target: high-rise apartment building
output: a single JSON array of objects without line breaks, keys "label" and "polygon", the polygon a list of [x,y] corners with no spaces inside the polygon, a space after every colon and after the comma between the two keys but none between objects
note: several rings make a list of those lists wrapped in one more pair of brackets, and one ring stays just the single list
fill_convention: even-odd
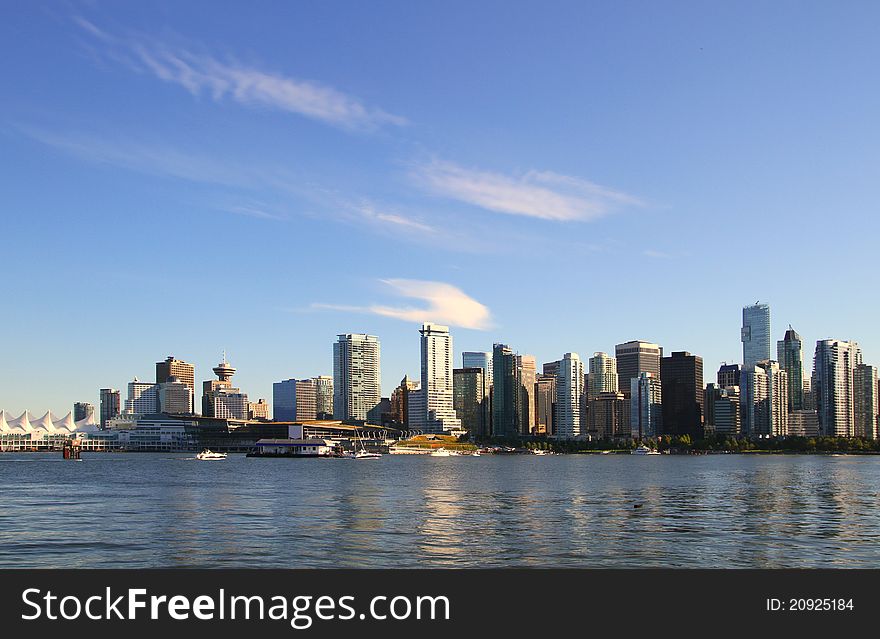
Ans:
[{"label": "high-rise apartment building", "polygon": [[702,423],[704,386],[703,381],[703,362],[701,357],[693,355],[688,352],[681,351],[662,358],[660,377],[662,385],[662,426],[664,434],[675,435],[689,435],[695,438],[703,437]]},{"label": "high-rise apartment building", "polygon": [[771,348],[771,323],[770,308],[768,304],[758,303],[743,307],[742,314],[741,340],[743,345],[743,367],[753,366],[760,361],[772,359]]},{"label": "high-rise apartment building", "polygon": [[647,372],[643,372],[638,377],[631,380],[630,404],[630,426],[631,436],[639,440],[656,437],[662,433],[662,387],[660,379]]},{"label": "high-rise apartment building", "polygon": [[802,338],[790,325],[782,340],[777,341],[777,360],[781,368],[786,371],[788,378],[789,396],[789,411],[804,410],[803,389],[804,384],[803,371],[803,359]]},{"label": "high-rise apartment building", "polygon": [[340,334],[333,346],[333,360],[334,364],[333,381],[334,395],[333,410],[334,418],[341,420],[353,419],[365,421],[370,410],[380,403],[381,397],[380,346],[378,338],[372,335],[360,334]]},{"label": "high-rise apartment building", "polygon": [[394,390],[390,398],[391,408],[391,418],[394,423],[408,427],[409,425],[409,409],[411,394],[417,392],[420,386],[419,382],[411,380],[406,375]]},{"label": "high-rise apartment building", "polygon": [[454,406],[453,373],[453,341],[448,326],[424,322],[420,330],[421,374],[421,391],[424,395],[426,412],[425,425],[426,432],[439,433],[461,429],[461,421],[457,418]]},{"label": "high-rise apartment building", "polygon": [[519,399],[519,383],[517,371],[516,356],[509,346],[502,344],[494,344],[493,349],[493,381],[492,404],[492,432],[493,436],[510,437],[517,437],[521,434],[520,416],[518,411]]},{"label": "high-rise apartment building", "polygon": [[119,390],[110,388],[103,388],[99,390],[100,400],[100,424],[101,428],[106,428],[108,421],[117,417],[121,411],[121,394]]},{"label": "high-rise apartment building", "polygon": [[857,366],[862,363],[861,351],[857,343],[840,340],[828,339],[818,341],[815,350],[812,387],[821,435],[829,436],[852,437],[855,433],[854,373]]},{"label": "high-rise apartment building", "polygon": [[556,401],[556,419],[554,427],[554,435],[561,439],[573,439],[581,436],[581,419],[580,410],[581,398],[584,392],[584,375],[583,364],[577,353],[566,353],[559,362],[556,379],[557,396]]},{"label": "high-rise apartment building", "polygon": [[86,402],[76,402],[73,406],[73,419],[75,423],[82,420],[91,418],[93,420],[95,413],[95,408],[93,404]]},{"label": "high-rise apartment building", "polygon": [[[156,363],[156,384],[167,382],[170,377],[175,377],[188,386],[194,398],[196,392],[195,385],[194,367],[191,363],[176,359],[172,356],[168,356],[165,361]],[[195,413],[195,406],[193,398],[192,404],[187,412],[190,413]]]},{"label": "high-rise apartment building", "polygon": [[619,387],[617,364],[616,358],[610,356],[606,353],[602,352],[597,352],[589,359],[588,395],[590,399],[597,397],[602,393],[617,392]]},{"label": "high-rise apartment building", "polygon": [[315,387],[316,405],[316,419],[333,419],[333,378],[330,376],[318,376],[312,378]]},{"label": "high-rise apartment building", "polygon": [[601,393],[590,401],[588,422],[590,435],[603,439],[608,439],[624,437],[630,437],[632,433],[631,425],[625,421],[628,411],[624,410],[626,399],[624,393],[614,392]]}]

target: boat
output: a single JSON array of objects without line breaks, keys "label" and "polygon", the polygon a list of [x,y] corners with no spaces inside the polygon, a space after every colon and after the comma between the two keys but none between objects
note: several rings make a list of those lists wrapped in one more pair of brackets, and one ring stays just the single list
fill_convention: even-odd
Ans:
[{"label": "boat", "polygon": [[480,457],[481,455],[482,454],[478,451],[480,450],[475,450],[469,455],[475,457]]},{"label": "boat", "polygon": [[350,451],[345,454],[345,457],[351,459],[371,459],[380,458],[382,455],[378,453],[367,451],[360,436],[357,427],[355,427],[355,434],[359,449],[357,447],[354,451]]},{"label": "boat", "polygon": [[452,452],[443,448],[439,448],[432,451],[429,455],[436,457],[446,457],[454,455]]},{"label": "boat", "polygon": [[209,449],[206,449],[201,452],[197,454],[196,459],[201,460],[221,460],[227,458],[227,454],[220,452],[214,452]]},{"label": "boat", "polygon": [[631,452],[632,455],[659,455],[662,454],[658,451],[651,449],[643,444],[642,444],[632,451]]},{"label": "boat", "polygon": [[541,455],[541,456],[550,454],[550,452],[546,450],[542,449],[535,449],[531,452],[535,455]]}]

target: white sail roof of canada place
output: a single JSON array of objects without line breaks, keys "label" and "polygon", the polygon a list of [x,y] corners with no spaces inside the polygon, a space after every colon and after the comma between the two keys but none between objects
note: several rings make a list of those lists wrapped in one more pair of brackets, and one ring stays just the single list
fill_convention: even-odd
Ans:
[{"label": "white sail roof of canada place", "polygon": [[100,430],[92,415],[75,422],[70,412],[62,418],[58,418],[48,411],[41,417],[37,418],[26,410],[20,416],[14,417],[6,411],[0,411],[0,434],[31,434],[40,436],[49,435],[71,435],[75,433],[92,433]]},{"label": "white sail roof of canada place", "polygon": [[74,432],[76,428],[75,423],[73,419],[72,412],[68,412],[66,416],[58,420],[53,420],[54,425],[57,430],[61,431]]}]

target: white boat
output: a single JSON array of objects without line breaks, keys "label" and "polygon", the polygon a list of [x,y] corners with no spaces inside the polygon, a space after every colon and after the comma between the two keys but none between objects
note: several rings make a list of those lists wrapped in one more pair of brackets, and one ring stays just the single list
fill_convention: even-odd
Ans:
[{"label": "white boat", "polygon": [[651,449],[643,444],[642,444],[632,451],[631,452],[632,455],[659,455],[662,454],[658,451]]},{"label": "white boat", "polygon": [[477,449],[470,454],[470,456],[479,457],[481,456],[481,454]]},{"label": "white boat", "polygon": [[541,456],[550,454],[550,452],[546,450],[542,449],[533,449],[532,453],[535,455],[541,455]]},{"label": "white boat", "polygon": [[452,452],[447,450],[444,448],[439,448],[432,451],[429,455],[436,457],[446,457],[454,455]]},{"label": "white boat", "polygon": [[201,452],[197,454],[196,459],[201,460],[221,460],[227,458],[227,454],[220,452],[214,452],[208,449],[206,449]]}]

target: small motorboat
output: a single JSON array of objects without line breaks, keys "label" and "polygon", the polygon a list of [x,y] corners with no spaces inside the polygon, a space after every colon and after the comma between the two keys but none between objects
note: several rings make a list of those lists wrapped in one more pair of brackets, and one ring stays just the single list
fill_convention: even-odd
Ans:
[{"label": "small motorboat", "polygon": [[454,455],[452,452],[443,448],[439,448],[434,450],[430,454],[430,456],[439,457],[446,457]]},{"label": "small motorboat", "polygon": [[214,452],[209,449],[206,449],[201,452],[197,454],[196,459],[201,460],[222,460],[227,458],[227,453],[218,452]]},{"label": "small motorboat", "polygon": [[632,455],[660,455],[661,453],[646,446],[642,444],[632,451],[631,452]]}]

